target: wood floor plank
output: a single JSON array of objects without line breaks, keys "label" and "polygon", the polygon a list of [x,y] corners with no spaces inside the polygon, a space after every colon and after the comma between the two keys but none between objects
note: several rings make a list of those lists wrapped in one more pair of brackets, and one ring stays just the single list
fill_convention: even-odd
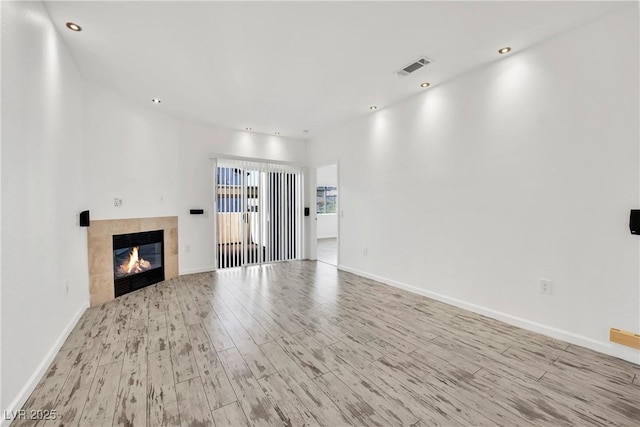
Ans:
[{"label": "wood floor plank", "polygon": [[502,373],[516,377],[529,377],[536,380],[543,376],[545,371],[514,359],[504,357],[500,359],[500,354],[488,349],[477,342],[463,342],[453,337],[441,336],[431,341],[431,343],[440,347],[444,350],[444,354],[453,354],[452,359],[461,357],[488,370],[498,373]]},{"label": "wood floor plank", "polygon": [[596,385],[591,385],[577,384],[572,381],[568,381],[552,372],[547,374],[538,382],[543,386],[548,389],[553,391],[571,401],[576,400],[593,408],[599,408],[593,412],[593,417],[604,424],[608,421],[616,425],[624,425],[640,420],[640,411],[639,398],[634,399],[633,396],[640,396],[640,391],[628,393],[620,392],[615,394],[601,388]]},{"label": "wood floor plank", "polygon": [[607,373],[612,372],[616,375],[619,375],[623,380],[629,377],[636,377],[640,376],[640,365],[635,364],[621,359],[611,357],[586,348],[575,345],[569,345],[566,349],[565,353],[560,354],[566,358],[570,358],[573,360],[577,360],[589,365],[587,368],[591,368],[591,363],[596,366],[590,369],[597,371],[604,369]]},{"label": "wood floor plank", "polygon": [[379,426],[384,426],[388,425],[387,421],[382,418],[373,408],[358,395],[352,391],[332,373],[328,373],[314,379],[315,384],[332,400],[351,421],[354,425]]},{"label": "wood floor plank", "polygon": [[152,315],[150,311],[148,327],[148,353],[152,353],[169,349],[167,321],[165,311],[160,312],[156,312]]},{"label": "wood floor plank", "polygon": [[111,364],[122,360],[125,354],[126,346],[130,325],[131,311],[129,308],[122,306],[118,311],[106,338],[105,347],[101,355],[100,364]]},{"label": "wood floor plank", "polygon": [[234,343],[215,311],[211,311],[203,318],[202,322],[209,336],[214,348],[218,352],[235,347]]},{"label": "wood floor plank", "polygon": [[486,391],[497,389],[505,397],[504,401],[512,406],[513,410],[532,423],[551,425],[555,423],[565,425],[615,425],[608,423],[604,424],[598,418],[593,416],[592,408],[587,405],[581,405],[579,401],[574,401],[571,407],[558,408],[557,403],[563,401],[562,397],[547,389],[543,392],[538,386],[538,382],[528,379],[516,379],[512,381],[500,375],[482,369],[476,376],[475,382],[484,385]]},{"label": "wood floor plank", "polygon": [[397,355],[408,354],[387,341],[380,339],[376,339],[366,343],[367,346],[384,354]]},{"label": "wood floor plank", "polygon": [[376,338],[377,337],[355,322],[351,321],[342,321],[342,315],[349,315],[349,310],[341,307],[326,304],[317,307],[321,314],[326,317],[332,322],[337,325],[340,330],[345,334],[351,336],[353,340],[363,343],[363,344]]},{"label": "wood floor plank", "polygon": [[151,288],[148,305],[149,309],[149,318],[165,314],[166,308],[163,295],[162,287],[161,285],[157,285]]},{"label": "wood floor plank", "polygon": [[211,410],[214,410],[238,400],[219,359],[216,353],[213,349],[207,334],[202,324],[196,324],[187,326],[188,331],[193,347],[194,355],[207,399]]},{"label": "wood floor plank", "polygon": [[368,313],[364,310],[360,309],[357,304],[353,303],[348,305],[349,309],[339,308],[340,318],[338,324],[341,325],[345,322],[358,323],[361,328],[369,333],[374,337],[384,339],[399,348],[403,349],[406,354],[420,347],[421,342],[435,338],[437,335],[433,333],[421,333],[419,338],[409,330],[403,327],[399,326],[397,322],[390,322],[388,318],[385,320]]},{"label": "wood floor plank", "polygon": [[312,336],[323,345],[329,346],[341,340],[325,332],[320,331],[316,328],[308,328],[302,332],[292,335],[297,338],[301,334],[306,333]]},{"label": "wood floor plank", "polygon": [[114,301],[97,307],[98,311],[93,325],[86,336],[83,345],[87,345],[91,346],[98,342],[104,342],[105,339],[115,320],[115,317],[118,311],[120,304]]},{"label": "wood floor plank", "polygon": [[261,345],[260,348],[281,376],[289,378],[294,381],[303,381],[308,378],[306,374],[298,365],[292,357],[280,347],[280,345],[275,342],[271,342]]},{"label": "wood floor plank", "polygon": [[177,313],[181,313],[182,309],[180,305],[177,292],[176,287],[180,286],[180,282],[176,279],[172,279],[171,284],[174,286],[168,286],[164,288],[163,295],[167,312],[167,316],[169,317]]},{"label": "wood floor plank", "polygon": [[[320,425],[311,412],[303,404],[291,389],[281,375],[275,374],[263,378],[259,380],[260,385],[271,401],[275,410],[279,415],[284,425],[291,426],[297,426],[314,427]],[[294,380],[290,377],[289,382]],[[307,376],[304,376],[305,381]]]},{"label": "wood floor plank", "polygon": [[186,380],[175,385],[180,416],[181,426],[186,427],[214,427],[214,422],[201,381],[197,377]]},{"label": "wood floor plank", "polygon": [[234,311],[233,313],[235,317],[240,323],[256,344],[260,346],[265,343],[273,341],[273,338],[269,334],[253,316],[247,311],[243,308]]},{"label": "wood floor plank", "polygon": [[92,347],[82,346],[70,370],[66,380],[60,391],[53,409],[57,410],[57,418],[54,420],[48,420],[43,424],[48,427],[53,426],[69,426],[78,425],[86,399],[90,391],[92,382],[98,367],[102,347],[101,343],[94,343]]},{"label": "wood floor plank", "polygon": [[280,417],[275,411],[270,401],[267,397],[237,349],[233,348],[220,352],[219,356],[226,371],[236,394],[239,398],[239,403],[243,410],[251,426],[267,426],[280,424]]},{"label": "wood floor plank", "polygon": [[113,426],[145,426],[147,422],[147,347],[146,336],[142,335],[136,335],[127,340],[122,371],[120,378],[118,390],[114,422]]},{"label": "wood floor plank", "polygon": [[457,359],[449,356],[442,352],[428,351],[424,349],[420,349],[408,355],[400,354],[396,354],[395,357],[398,361],[405,357],[410,358],[412,363],[419,367],[423,368],[426,378],[429,374],[431,370],[435,370],[451,377],[462,381],[472,378],[474,373],[478,372],[483,367],[467,361],[461,358]]},{"label": "wood floor plank", "polygon": [[171,358],[170,350],[167,349],[148,354],[148,360],[147,375],[148,379],[147,396],[147,423],[148,427],[159,426],[180,426],[180,419],[175,389],[173,368]]},{"label": "wood floor plank", "polygon": [[130,321],[131,323],[129,330],[128,337],[131,337],[137,335],[148,335],[148,325],[149,321],[148,317],[132,317]]},{"label": "wood floor plank", "polygon": [[329,347],[331,351],[335,352],[342,360],[355,367],[363,367],[368,366],[370,362],[377,360],[386,355],[370,347],[353,342],[349,343],[340,342],[333,344]]},{"label": "wood floor plank", "polygon": [[387,421],[388,425],[405,426],[411,426],[419,421],[418,417],[416,416],[404,406],[404,402],[400,400],[395,400],[353,368],[347,365],[342,365],[331,371],[344,383],[362,400],[366,402],[382,417]]},{"label": "wood floor plank", "polygon": [[452,319],[454,324],[470,330],[486,331],[489,335],[495,337],[500,337],[505,340],[504,343],[510,347],[529,350],[538,352],[546,356],[550,362],[554,360],[568,348],[569,344],[556,339],[531,332],[487,317],[479,314],[468,312],[458,312]]},{"label": "wood floor plank", "polygon": [[337,352],[332,351],[332,347],[326,345],[317,339],[315,333],[305,331],[297,334],[294,337],[306,350],[312,354],[314,358],[328,368],[327,372],[338,367],[346,362],[338,356]]},{"label": "wood floor plank", "polygon": [[[45,373],[42,380],[36,387],[23,406],[24,411],[39,410],[49,410],[56,409],[55,404],[62,388],[66,381],[73,366],[77,359],[82,347],[73,347],[65,349],[63,348],[55,357],[51,365]],[[22,427],[33,426],[38,425],[38,420],[17,420],[11,425]],[[44,424],[44,422],[40,422],[39,424]]]},{"label": "wood floor plank", "polygon": [[167,319],[168,325],[168,339],[174,373],[175,381],[177,383],[193,378],[199,375],[193,352],[193,348],[189,339],[186,326],[181,313],[175,313],[169,315]]},{"label": "wood floor plank", "polygon": [[219,295],[212,291],[211,293],[211,297],[208,299],[207,303],[213,308],[215,312],[219,314],[226,313],[230,312],[231,310],[225,303]]},{"label": "wood floor plank", "polygon": [[193,301],[186,301],[182,299],[179,299],[179,303],[184,319],[185,325],[190,325],[198,323],[201,321],[201,317],[198,314],[198,310]]},{"label": "wood floor plank", "polygon": [[358,371],[370,381],[387,394],[392,400],[403,402],[405,408],[414,415],[424,421],[429,425],[440,426],[461,426],[466,424],[463,418],[459,417],[456,412],[449,411],[446,403],[436,399],[431,399],[420,390],[416,390],[406,386],[393,375],[383,370],[377,369],[372,365],[364,368]]},{"label": "wood floor plank", "polygon": [[213,411],[212,413],[214,421],[216,427],[249,427],[249,424],[244,413],[237,402],[234,402],[230,404],[219,408]]},{"label": "wood floor plank", "polygon": [[93,307],[88,309],[83,313],[78,322],[65,341],[61,349],[67,349],[75,347],[83,346],[86,342],[87,337],[90,335],[92,327],[100,313],[100,309],[97,307]]},{"label": "wood floor plank", "polygon": [[114,416],[118,387],[123,365],[123,360],[112,364],[99,366],[96,373],[90,390],[85,403],[80,420],[80,425],[89,425],[99,427],[103,427],[112,426]]},{"label": "wood floor plank", "polygon": [[331,344],[340,340],[349,340],[349,336],[336,325],[312,309],[305,311],[304,315],[294,308],[295,309],[290,309],[291,316],[296,319],[300,319],[299,322],[304,326],[301,331],[315,332],[320,331],[330,337],[331,337]]},{"label": "wood floor plank", "polygon": [[[352,426],[357,424],[352,423],[350,417],[346,416],[326,394],[316,384],[313,380],[309,379],[298,383],[293,381],[287,382],[289,389],[322,426],[328,427],[339,426]],[[273,375],[265,378],[274,380],[277,375]]]},{"label": "wood floor plank", "polygon": [[261,310],[251,312],[255,319],[259,319],[265,316],[269,317],[271,322],[275,322],[277,325],[288,333],[293,333],[302,331],[304,327],[290,312],[288,308],[292,306],[284,301],[270,301],[264,300],[261,305]]},{"label": "wood floor plank", "polygon": [[444,376],[433,373],[432,381],[426,382],[421,378],[424,374],[421,370],[414,367],[405,360],[393,360],[391,355],[385,357],[373,363],[373,366],[385,371],[399,380],[403,385],[428,399],[443,403],[445,412],[449,414],[455,414],[456,419],[460,417],[463,424],[493,425],[495,422],[484,416],[481,411],[478,411],[472,408],[478,402],[463,402],[457,399],[454,393],[446,393],[446,389],[443,385],[452,380]]},{"label": "wood floor plank", "polygon": [[230,313],[225,313],[219,316],[222,323],[234,342],[236,347],[257,379],[266,375],[270,375],[276,372],[275,369],[257,345],[235,317]]},{"label": "wood floor plank", "polygon": [[260,319],[265,328],[288,356],[306,373],[309,378],[313,378],[319,375],[329,372],[329,369],[318,356],[311,351],[307,350],[297,339],[282,328],[271,318],[263,315]]},{"label": "wood floor plank", "polygon": [[573,371],[597,375],[598,379],[614,385],[627,385],[632,383],[634,376],[632,372],[619,369],[617,367],[587,360],[582,360],[572,355],[566,354],[568,355],[561,355],[554,363],[554,365],[563,367]]}]

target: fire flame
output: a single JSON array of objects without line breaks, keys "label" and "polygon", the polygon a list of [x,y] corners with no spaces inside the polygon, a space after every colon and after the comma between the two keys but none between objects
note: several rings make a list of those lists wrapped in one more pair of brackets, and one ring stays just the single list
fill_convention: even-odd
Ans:
[{"label": "fire flame", "polygon": [[138,262],[139,260],[138,251],[138,247],[134,247],[133,249],[126,267],[127,273],[131,273],[131,272]]},{"label": "fire flame", "polygon": [[129,255],[129,260],[119,266],[120,273],[124,274],[139,273],[145,271],[151,267],[151,263],[139,257],[138,251],[139,247],[134,247]]}]

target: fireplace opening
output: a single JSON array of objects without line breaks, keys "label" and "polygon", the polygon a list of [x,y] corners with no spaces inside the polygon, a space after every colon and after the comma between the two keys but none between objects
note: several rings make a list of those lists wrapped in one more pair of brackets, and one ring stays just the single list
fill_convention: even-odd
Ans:
[{"label": "fireplace opening", "polygon": [[164,230],[158,230],[149,232],[133,233],[113,236],[113,254],[114,292],[117,297],[136,290],[164,280]]}]

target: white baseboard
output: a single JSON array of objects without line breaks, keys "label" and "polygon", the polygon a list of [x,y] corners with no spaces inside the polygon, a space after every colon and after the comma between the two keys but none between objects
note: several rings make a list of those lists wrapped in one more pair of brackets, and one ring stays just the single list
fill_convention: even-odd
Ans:
[{"label": "white baseboard", "polygon": [[[2,415],[20,410],[35,388],[41,379],[73,329],[86,309],[89,308],[89,301],[83,302],[78,310],[70,320],[45,356],[39,364],[34,372],[19,392],[18,394],[4,411]],[[6,420],[3,415],[0,425],[4,427],[9,425],[12,420]]]},{"label": "white baseboard", "polygon": [[211,266],[207,267],[196,268],[184,269],[180,269],[179,271],[179,276],[186,275],[200,273],[215,271],[215,267]]},{"label": "white baseboard", "polygon": [[634,363],[640,364],[640,353],[636,350],[605,341],[601,341],[556,328],[481,306],[477,305],[436,293],[414,286],[345,266],[339,264],[338,269],[374,280],[378,282],[430,298],[479,314],[534,332],[584,347]]}]

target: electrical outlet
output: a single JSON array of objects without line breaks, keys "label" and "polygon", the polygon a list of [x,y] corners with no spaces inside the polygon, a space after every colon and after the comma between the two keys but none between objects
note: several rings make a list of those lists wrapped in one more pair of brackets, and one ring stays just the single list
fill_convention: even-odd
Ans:
[{"label": "electrical outlet", "polygon": [[191,245],[185,245],[185,251],[186,253],[190,253],[191,249]]},{"label": "electrical outlet", "polygon": [[123,199],[121,198],[116,197],[115,199],[114,197],[114,207],[122,207],[123,205]]},{"label": "electrical outlet", "polygon": [[540,278],[539,283],[540,294],[543,295],[551,296],[552,294],[552,281],[550,280],[545,279],[541,279]]}]

